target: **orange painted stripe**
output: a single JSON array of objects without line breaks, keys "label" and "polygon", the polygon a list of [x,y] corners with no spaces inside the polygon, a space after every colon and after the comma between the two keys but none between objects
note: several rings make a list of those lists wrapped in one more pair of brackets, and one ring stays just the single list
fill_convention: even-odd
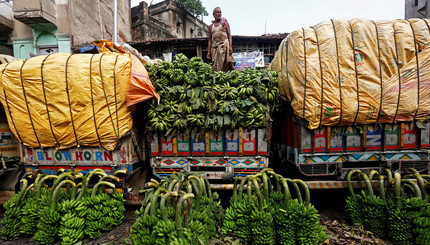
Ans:
[{"label": "orange painted stripe", "polygon": [[177,156],[177,140],[176,135],[175,138],[174,136],[172,140],[173,148],[173,155],[176,156]]}]

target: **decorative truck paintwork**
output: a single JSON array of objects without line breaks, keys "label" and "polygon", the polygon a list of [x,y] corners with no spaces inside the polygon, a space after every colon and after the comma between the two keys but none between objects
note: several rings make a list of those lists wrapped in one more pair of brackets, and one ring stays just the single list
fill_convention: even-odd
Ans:
[{"label": "decorative truck paintwork", "polygon": [[[429,173],[429,158],[430,128],[429,123],[419,123],[420,129],[415,122],[399,122],[395,124],[379,124],[352,126],[338,126],[330,127],[322,126],[314,130],[307,129],[303,120],[293,117],[289,114],[284,114],[274,127],[274,131],[279,130],[283,134],[273,141],[274,147],[278,149],[283,159],[295,165],[304,176],[331,176],[335,179],[344,179],[348,171],[352,169],[361,169],[365,170],[374,169],[381,170],[386,167],[390,168],[395,171],[403,171],[408,168],[414,168],[421,172]],[[293,140],[284,140],[289,136],[296,135]]]},{"label": "decorative truck paintwork", "polygon": [[[133,169],[133,164],[140,161],[131,137],[129,137],[122,141],[114,151],[109,151],[99,147],[76,147],[62,150],[54,148],[29,148],[25,146],[21,146],[21,158],[27,171],[31,171],[35,169],[40,169],[49,174],[54,174],[57,169],[62,168],[75,172],[85,173],[94,169],[99,168],[103,169],[108,173],[113,173],[118,170],[127,170],[127,173],[131,173]],[[143,144],[139,148],[142,152],[141,156],[144,156],[144,149]]]},{"label": "decorative truck paintwork", "polygon": [[170,135],[160,135],[156,134],[152,135],[151,148],[151,158],[150,162],[155,175],[162,178],[184,169],[195,172],[200,172],[206,175],[211,180],[231,178],[237,176],[244,176],[255,173],[268,166],[268,151],[269,145],[266,128],[248,130],[248,129],[239,128],[239,129],[219,131],[219,132],[192,130],[189,132],[183,132],[179,133],[174,137]]}]

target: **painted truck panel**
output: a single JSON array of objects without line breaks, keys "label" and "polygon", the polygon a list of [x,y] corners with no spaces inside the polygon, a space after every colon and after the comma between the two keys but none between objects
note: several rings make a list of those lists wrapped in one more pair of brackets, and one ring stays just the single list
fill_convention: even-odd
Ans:
[{"label": "painted truck panel", "polygon": [[[259,171],[269,165],[268,151],[270,138],[267,134],[267,128],[255,129],[248,129],[238,128],[240,129],[217,131],[219,132],[193,130],[189,133],[191,137],[187,136],[187,132],[183,132],[175,136],[161,136],[156,134],[152,136],[151,149],[156,152],[151,152],[151,158],[150,162],[155,175],[161,178],[166,177],[173,173],[178,172],[184,169],[195,172],[201,172],[205,174],[208,179],[223,179],[227,176],[245,176]],[[178,147],[170,147],[170,141],[173,146],[175,141]],[[158,149],[168,149],[172,150],[161,150],[161,152],[155,151]],[[179,147],[179,142],[184,145]]]},{"label": "painted truck panel", "polygon": [[62,150],[54,148],[30,148],[22,145],[22,160],[25,165],[34,165],[53,166],[58,165],[83,166],[87,165],[96,166],[110,166],[108,165],[120,166],[129,165],[138,161],[138,157],[133,146],[131,137],[123,142],[113,151],[109,151],[102,148],[94,147],[78,147]]},{"label": "painted truck panel", "polygon": [[[331,176],[336,179],[344,179],[347,172],[352,169],[361,169],[365,171],[372,169],[380,170],[384,168],[390,168],[394,171],[403,171],[412,167],[423,173],[430,173],[430,156],[429,151],[430,123],[400,122],[393,124],[380,124],[349,126],[336,126],[330,127],[322,126],[314,130],[309,130],[303,120],[293,116],[289,113],[276,115],[273,131],[282,132],[282,136],[275,137],[272,143],[276,148],[274,154],[280,157],[280,162],[288,162],[294,164],[303,175],[310,176]],[[298,136],[293,138],[295,142],[281,140],[296,135]]]}]

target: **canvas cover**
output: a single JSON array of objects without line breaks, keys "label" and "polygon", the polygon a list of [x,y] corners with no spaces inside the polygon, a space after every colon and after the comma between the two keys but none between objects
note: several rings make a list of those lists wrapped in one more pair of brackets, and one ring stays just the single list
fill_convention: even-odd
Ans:
[{"label": "canvas cover", "polygon": [[419,19],[384,21],[375,21],[364,19],[353,19],[348,21],[341,19],[332,19],[308,28],[304,28],[292,32],[283,40],[277,52],[271,65],[271,69],[279,72],[279,82],[280,96],[283,101],[291,103],[294,113],[308,121],[310,129],[314,129],[322,125],[328,126],[379,123],[387,123],[399,121],[427,120],[430,110],[430,31],[428,19]]},{"label": "canvas cover", "polygon": [[0,66],[0,100],[5,109],[9,125],[12,131],[22,144],[33,148],[40,147],[52,147],[65,148],[75,146],[101,146],[109,150],[113,150],[119,141],[132,127],[132,107],[127,107],[127,101],[131,105],[144,100],[155,97],[159,98],[149,80],[146,70],[141,62],[128,53],[103,52],[98,54],[76,54],[72,55],[63,53],[34,57],[27,60],[14,61]]}]

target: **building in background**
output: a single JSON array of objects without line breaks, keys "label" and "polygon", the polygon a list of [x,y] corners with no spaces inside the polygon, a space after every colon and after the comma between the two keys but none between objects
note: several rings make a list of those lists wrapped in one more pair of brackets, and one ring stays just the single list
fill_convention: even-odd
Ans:
[{"label": "building in background", "polygon": [[13,8],[12,1],[4,0],[6,1],[0,1],[0,54],[13,55],[13,46],[9,37],[11,34],[14,28],[13,13]]},{"label": "building in background", "polygon": [[208,27],[205,23],[171,0],[166,0],[153,5],[148,5],[145,1],[140,2],[138,6],[132,8],[131,14],[132,22],[132,40],[135,41],[160,40],[174,38],[200,38],[208,36]]},{"label": "building in background", "polygon": [[430,7],[429,0],[405,0],[405,19],[416,18],[430,18]]},{"label": "building in background", "polygon": [[[206,55],[208,50],[208,37],[202,37],[200,38],[172,38],[156,40],[139,41],[129,42],[130,45],[139,51],[142,55],[146,55],[152,59],[170,60],[176,53],[182,53],[190,58],[195,56],[202,57],[206,63],[211,61],[206,59]],[[287,33],[277,34],[258,36],[246,36],[234,35],[232,36],[233,50],[234,53],[242,53],[259,51],[263,53],[265,66],[267,65],[272,61],[276,51],[277,51],[281,42],[287,35]]]},{"label": "building in background", "polygon": [[[15,57],[22,59],[26,59],[34,55],[55,53],[59,52],[72,53],[80,48],[91,44],[94,40],[101,39],[112,40],[114,35],[114,1],[110,0],[19,0],[10,1],[4,0],[0,2],[0,53],[10,54],[12,49]],[[131,41],[131,31],[130,0],[117,0],[118,10],[118,42],[124,42]]]}]

